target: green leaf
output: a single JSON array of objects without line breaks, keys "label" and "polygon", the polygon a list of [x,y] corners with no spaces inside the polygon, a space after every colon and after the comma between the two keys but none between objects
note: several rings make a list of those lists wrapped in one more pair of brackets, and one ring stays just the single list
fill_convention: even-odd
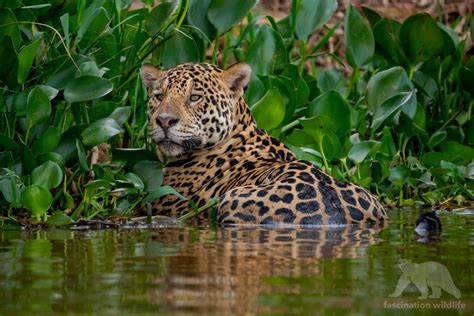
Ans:
[{"label": "green leaf", "polygon": [[401,25],[399,22],[393,20],[387,19],[382,19],[374,25],[373,30],[374,37],[377,44],[378,44],[382,51],[388,59],[398,64],[404,59],[403,52],[400,41],[398,36]]},{"label": "green leaf", "polygon": [[444,130],[438,130],[432,134],[427,143],[427,144],[432,151],[434,147],[438,145],[445,140],[447,136],[447,132]]},{"label": "green leaf", "polygon": [[385,121],[393,117],[404,107],[406,107],[413,102],[416,106],[416,100],[414,103],[413,99],[417,97],[414,91],[410,92],[406,92],[397,94],[392,97],[388,99],[381,105],[377,108],[371,126],[374,130],[378,129]]},{"label": "green leaf", "polygon": [[14,151],[19,150],[20,147],[19,146],[16,142],[6,135],[1,133],[0,134],[0,150],[7,150]]},{"label": "green leaf", "polygon": [[299,0],[296,11],[295,32],[298,38],[304,40],[308,38],[312,33],[322,26],[332,17],[335,12],[337,8],[337,0]]},{"label": "green leaf", "polygon": [[346,48],[346,59],[353,68],[360,68],[368,62],[373,56],[375,49],[375,43],[373,34],[369,24],[356,9],[350,4],[345,16],[345,27],[344,36]]},{"label": "green leaf", "polygon": [[261,99],[266,92],[266,88],[262,81],[259,78],[253,71],[251,77],[249,84],[245,90],[245,92],[244,97],[248,105],[253,106],[257,101]]},{"label": "green leaf", "polygon": [[87,161],[87,158],[86,153],[84,147],[82,143],[79,139],[76,139],[76,146],[77,150],[78,158],[79,165],[82,170],[87,172],[88,171],[90,170],[89,165]]},{"label": "green leaf", "polygon": [[33,145],[31,149],[33,154],[36,156],[42,155],[51,152],[58,146],[60,141],[61,135],[60,131],[55,127],[50,126],[44,133]]},{"label": "green leaf", "polygon": [[189,4],[189,8],[187,13],[187,17],[189,24],[194,26],[203,31],[206,36],[210,39],[215,37],[216,31],[215,27],[211,24],[208,18],[208,10],[211,0],[190,0]]},{"label": "green leaf", "polygon": [[141,192],[142,191],[145,189],[145,185],[144,183],[138,175],[128,172],[125,176],[134,186],[137,189]]},{"label": "green leaf", "polygon": [[83,76],[72,80],[67,84],[64,90],[64,94],[65,100],[69,103],[92,100],[106,95],[112,91],[113,87],[112,82],[106,79],[92,76]]},{"label": "green leaf", "polygon": [[101,143],[106,142],[110,138],[122,132],[121,128],[115,120],[110,118],[105,118],[97,121],[89,125],[81,134],[82,140],[84,145],[93,147]]},{"label": "green leaf", "polygon": [[12,206],[17,208],[21,207],[20,200],[21,202],[21,194],[22,190],[20,186],[17,182],[17,178],[14,174],[10,172],[7,176],[0,180],[0,190],[4,197],[6,201],[12,204]]},{"label": "green leaf", "polygon": [[47,223],[51,226],[66,226],[74,222],[70,217],[63,212],[59,211],[56,212],[48,218]]},{"label": "green leaf", "polygon": [[450,141],[443,143],[440,145],[441,149],[441,151],[447,154],[462,157],[464,162],[467,163],[474,159],[474,148],[467,146],[461,144],[455,141]]},{"label": "green leaf", "polygon": [[0,11],[0,22],[1,20],[0,29],[0,45],[3,45],[5,37],[10,37],[13,44],[14,50],[18,50],[21,38],[20,37],[20,32],[19,25],[15,17],[15,14],[8,8],[2,8]]},{"label": "green leaf", "polygon": [[[377,73],[370,78],[366,90],[367,102],[372,112],[376,112],[381,105],[389,99],[402,92],[410,92],[414,91],[414,87],[407,75],[404,69],[398,66],[388,69]],[[410,104],[410,109],[416,105],[416,98],[414,98]]]},{"label": "green leaf", "polygon": [[348,154],[348,158],[357,164],[359,164],[365,160],[367,156],[369,156],[373,153],[377,151],[378,151],[381,146],[381,143],[377,141],[369,140],[368,141],[364,141],[356,144],[351,148]]},{"label": "green leaf", "polygon": [[62,181],[63,177],[63,173],[61,168],[55,162],[49,161],[35,168],[31,174],[32,184],[38,185],[48,189],[56,188]]},{"label": "green leaf", "polygon": [[36,56],[37,51],[40,43],[41,43],[41,38],[38,38],[21,49],[21,50],[18,54],[18,66],[17,81],[19,84],[23,84],[27,77],[33,62]]},{"label": "green leaf", "polygon": [[24,207],[31,212],[33,216],[37,219],[46,214],[46,213],[51,206],[53,202],[53,198],[49,190],[39,185],[34,184],[25,188],[22,192],[21,197],[21,201]]},{"label": "green leaf", "polygon": [[395,185],[399,186],[399,187],[403,186],[403,185],[410,174],[410,170],[405,166],[397,166],[397,167],[390,169],[390,173],[389,180],[390,181]]},{"label": "green leaf", "polygon": [[143,160],[147,160],[151,161],[156,160],[156,154],[146,149],[132,148],[113,148],[112,153],[113,161],[120,161],[126,163],[127,167],[131,168],[138,162]]},{"label": "green leaf", "polygon": [[444,42],[443,31],[438,26],[432,17],[426,13],[421,13],[408,17],[403,23],[400,29],[400,39],[407,56],[413,64],[430,59],[435,56],[439,55],[443,52],[445,43]]},{"label": "green leaf", "polygon": [[133,170],[134,173],[139,176],[145,185],[145,189],[148,193],[156,190],[160,188],[163,181],[163,171],[162,164],[156,161],[140,161],[134,165]]},{"label": "green leaf", "polygon": [[94,192],[98,190],[108,190],[111,188],[112,184],[110,181],[103,179],[97,179],[99,180],[94,180],[87,183],[85,186],[89,192]]},{"label": "green leaf", "polygon": [[124,106],[122,107],[118,107],[107,117],[114,119],[119,125],[123,125],[126,122],[130,115],[132,110],[132,107],[130,106]]},{"label": "green leaf", "polygon": [[179,6],[179,1],[171,1],[169,2],[162,2],[153,9],[148,15],[145,21],[145,27],[147,31],[150,36],[154,36],[160,32],[166,25],[171,23],[171,21],[174,17],[174,15]]},{"label": "green leaf", "polygon": [[424,155],[423,156],[422,160],[422,164],[428,168],[433,167],[440,167],[441,161],[446,161],[450,162],[461,163],[462,158],[458,156],[452,155],[447,153],[433,152],[429,152]]},{"label": "green leaf", "polygon": [[100,6],[94,9],[92,6],[85,11],[84,18],[79,25],[76,40],[76,44],[82,42],[83,46],[86,47],[90,46],[105,30],[110,19],[108,13],[104,7]]},{"label": "green leaf", "polygon": [[378,13],[370,8],[363,5],[361,8],[363,13],[370,23],[373,26],[382,19],[382,18],[379,13]]},{"label": "green leaf", "polygon": [[28,121],[30,127],[34,126],[38,124],[47,120],[51,114],[51,104],[48,95],[40,87],[36,86],[28,93],[27,103],[26,114]]},{"label": "green leaf", "polygon": [[284,118],[285,114],[285,106],[281,95],[279,91],[275,88],[270,88],[266,93],[251,109],[254,117],[255,117],[258,126],[266,130],[270,130],[276,127],[281,123]]},{"label": "green leaf", "polygon": [[59,91],[59,90],[56,89],[50,86],[44,85],[38,85],[38,87],[42,89],[47,95],[50,101],[54,99],[57,95]]},{"label": "green leaf", "polygon": [[343,96],[342,96],[336,91],[328,91],[319,96],[308,105],[306,113],[306,117],[321,116],[326,116],[331,120],[332,130],[340,139],[345,137],[351,128],[350,113],[349,107]]},{"label": "green leaf", "polygon": [[317,82],[318,86],[321,90],[321,91],[326,92],[331,90],[335,90],[344,95],[346,90],[347,81],[342,71],[335,68],[324,68],[319,71],[317,78]]},{"label": "green leaf", "polygon": [[399,124],[401,129],[408,137],[412,137],[418,135],[422,135],[426,134],[425,128],[426,124],[426,115],[424,110],[422,106],[416,104],[416,111],[415,115],[411,118],[403,111],[400,113]]},{"label": "green leaf", "polygon": [[312,137],[302,129],[293,129],[291,133],[286,137],[285,142],[291,144],[295,146],[302,147],[314,144],[314,141]]},{"label": "green leaf", "polygon": [[164,43],[163,48],[161,59],[164,68],[170,68],[179,64],[189,62],[195,62],[199,61],[199,53],[198,48],[195,41],[190,34],[187,33],[186,34],[182,28],[179,32],[175,33],[175,35],[169,39]]},{"label": "green leaf", "polygon": [[318,115],[320,116],[315,116],[311,118],[300,119],[300,124],[304,127],[303,131],[312,136],[315,141],[319,144],[322,144],[324,137],[332,131],[332,121],[328,116]]},{"label": "green leaf", "polygon": [[219,33],[222,34],[236,24],[245,17],[250,10],[254,7],[258,0],[242,0],[238,1],[218,0],[211,0],[208,10],[208,18],[210,22],[214,25]]},{"label": "green leaf", "polygon": [[148,196],[144,199],[144,202],[148,203],[154,201],[162,196],[171,194],[176,196],[182,200],[186,200],[188,199],[179,193],[173,188],[169,186],[164,186],[157,189],[150,192],[149,192]]},{"label": "green leaf", "polygon": [[258,30],[256,34],[256,40],[248,52],[248,63],[256,74],[263,76],[273,73],[275,69],[280,68],[286,64],[286,50],[281,35],[277,32],[267,25],[262,25]]},{"label": "green leaf", "polygon": [[35,156],[32,153],[31,149],[27,146],[21,142],[20,147],[20,153],[23,171],[23,173],[28,174],[32,172],[35,167],[36,169],[37,163]]}]

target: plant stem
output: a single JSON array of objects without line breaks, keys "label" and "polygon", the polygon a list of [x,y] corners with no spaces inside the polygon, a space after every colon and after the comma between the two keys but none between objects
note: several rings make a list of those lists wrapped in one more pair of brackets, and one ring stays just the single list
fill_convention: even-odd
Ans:
[{"label": "plant stem", "polygon": [[204,211],[217,205],[218,201],[218,199],[216,198],[209,200],[208,204],[205,205],[200,208],[193,210],[192,211],[188,213],[183,215],[177,219],[177,222],[185,221],[198,215]]},{"label": "plant stem", "polygon": [[[296,120],[295,120],[286,125],[282,127],[281,131],[282,133],[287,131],[295,127],[300,124],[299,119],[298,119]],[[301,117],[301,119],[304,119],[304,117]]]},{"label": "plant stem", "polygon": [[322,140],[321,142],[318,142],[318,143],[320,150],[321,155],[324,163],[325,168],[325,172],[329,174],[329,166],[326,158],[324,152],[322,144]]}]

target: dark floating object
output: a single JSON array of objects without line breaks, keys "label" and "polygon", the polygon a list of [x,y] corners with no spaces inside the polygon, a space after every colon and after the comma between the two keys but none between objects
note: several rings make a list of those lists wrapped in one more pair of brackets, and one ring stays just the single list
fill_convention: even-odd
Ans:
[{"label": "dark floating object", "polygon": [[442,225],[440,220],[436,213],[436,211],[432,211],[421,214],[416,223],[416,226],[415,231],[418,235],[422,236],[433,235],[438,235],[440,234],[442,229]]}]

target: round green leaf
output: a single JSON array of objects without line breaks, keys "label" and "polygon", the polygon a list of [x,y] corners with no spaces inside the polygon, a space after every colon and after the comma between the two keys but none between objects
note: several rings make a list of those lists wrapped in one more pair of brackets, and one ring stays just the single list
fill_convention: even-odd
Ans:
[{"label": "round green leaf", "polygon": [[389,60],[393,61],[398,65],[403,58],[402,53],[403,52],[398,36],[401,25],[399,22],[392,20],[383,18],[373,26],[373,32],[375,40],[378,44],[384,54]]},{"label": "round green leaf", "polygon": [[427,144],[432,151],[433,149],[433,148],[445,140],[447,136],[447,132],[444,130],[439,130],[432,134],[427,143]]},{"label": "round green leaf", "polygon": [[380,142],[371,140],[367,140],[369,141],[364,141],[356,144],[351,148],[348,154],[348,158],[353,161],[357,164],[359,164],[364,161],[366,157],[380,148]]},{"label": "round green leaf", "polygon": [[81,134],[84,145],[89,146],[95,146],[101,143],[105,142],[110,138],[122,132],[121,128],[115,120],[110,118],[105,118],[97,121],[89,125]]},{"label": "round green leaf", "polygon": [[319,144],[322,144],[324,137],[328,134],[332,132],[332,120],[328,117],[323,115],[319,115],[306,119],[301,119],[299,120],[301,124],[304,128],[304,132],[312,136],[315,141]]},{"label": "round green leaf", "polygon": [[410,104],[414,104],[416,110],[416,95],[414,91],[408,92],[399,93],[388,99],[381,105],[376,109],[373,121],[372,120],[371,128],[378,129],[384,122],[390,118],[394,117],[403,107],[406,107]]},{"label": "round green leaf", "polygon": [[172,1],[168,2],[162,2],[151,11],[148,15],[145,21],[145,27],[149,35],[153,36],[161,31],[164,26],[169,23],[176,11],[179,5],[179,1]]},{"label": "round green leaf", "polygon": [[345,16],[345,30],[344,34],[346,49],[346,58],[349,64],[354,68],[360,68],[372,58],[375,50],[375,43],[373,34],[369,24],[356,9],[350,4]]},{"label": "round green leaf", "polygon": [[180,32],[175,33],[175,35],[169,39],[164,43],[162,53],[161,60],[165,68],[170,68],[179,64],[189,62],[195,62],[199,61],[199,53],[197,45],[192,36],[186,33],[181,29]]},{"label": "round green leaf", "polygon": [[113,87],[112,82],[106,79],[93,76],[83,76],[72,80],[68,83],[64,90],[64,96],[67,102],[71,103],[81,101],[86,101],[94,99],[99,98],[106,95],[112,91]]},{"label": "round green leaf", "polygon": [[414,91],[414,87],[403,68],[399,66],[396,66],[377,73],[371,77],[367,85],[366,91],[367,101],[368,105],[372,112],[374,112],[388,99],[402,92],[410,92]]},{"label": "round green leaf", "polygon": [[390,174],[389,179],[394,185],[401,186],[403,185],[407,178],[410,174],[410,170],[405,166],[401,165],[390,169]]},{"label": "round green leaf", "polygon": [[141,161],[136,163],[133,168],[133,172],[140,177],[144,184],[146,192],[151,192],[159,189],[163,181],[163,169],[162,164],[156,161]]},{"label": "round green leaf", "polygon": [[236,24],[246,16],[250,10],[254,7],[258,0],[241,0],[237,1],[219,0],[211,0],[208,11],[208,17],[210,22],[217,28],[218,32],[222,34]]},{"label": "round green leaf", "polygon": [[326,23],[333,15],[337,8],[337,0],[300,0],[296,10],[295,33],[299,39],[305,39],[315,31]]},{"label": "round green leaf", "polygon": [[61,136],[60,132],[57,128],[50,126],[44,133],[33,145],[31,149],[33,154],[37,156],[45,154],[50,152],[54,150],[59,144]]},{"label": "round green leaf", "polygon": [[399,35],[406,54],[413,64],[426,60],[439,55],[443,52],[445,46],[443,32],[438,26],[432,17],[426,13],[421,13],[409,17],[402,24]]},{"label": "round green leaf", "polygon": [[51,104],[48,95],[39,87],[37,86],[32,89],[28,95],[27,102],[26,114],[29,126],[31,127],[36,125],[47,120],[51,113]]},{"label": "round green leaf", "polygon": [[247,62],[251,67],[253,71],[258,75],[264,76],[273,73],[276,68],[286,64],[286,50],[281,35],[277,32],[267,25],[262,25],[259,29],[256,35],[256,39],[254,45],[249,49]]},{"label": "round green leaf", "polygon": [[465,164],[466,163],[471,162],[474,158],[474,148],[473,148],[469,146],[463,145],[455,141],[449,141],[440,145],[442,152],[455,156],[457,156],[462,157],[462,158]]},{"label": "round green leaf", "polygon": [[47,223],[52,226],[65,226],[70,224],[74,222],[70,217],[63,212],[59,211],[58,211],[48,218]]},{"label": "round green leaf", "polygon": [[62,181],[63,177],[63,173],[61,167],[54,162],[49,161],[39,166],[34,169],[31,175],[32,183],[43,187],[49,189],[56,188]]},{"label": "round green leaf", "polygon": [[332,130],[339,138],[344,138],[351,129],[351,120],[350,109],[343,96],[341,96],[339,92],[333,90],[324,93],[311,102],[308,106],[306,114],[306,117],[321,116],[326,116],[331,120]]},{"label": "round green leaf", "polygon": [[267,92],[251,109],[254,117],[255,117],[258,126],[266,130],[270,130],[278,126],[282,121],[285,115],[285,107],[282,96],[279,91],[275,88],[270,88]]},{"label": "round green leaf", "polygon": [[21,197],[21,201],[24,207],[31,212],[34,217],[38,218],[46,213],[51,206],[53,201],[53,198],[49,190],[39,185],[34,184],[25,188],[22,192]]},{"label": "round green leaf", "polygon": [[293,129],[291,133],[286,137],[285,142],[295,146],[302,147],[314,144],[314,141],[312,137],[303,130],[301,129]]}]

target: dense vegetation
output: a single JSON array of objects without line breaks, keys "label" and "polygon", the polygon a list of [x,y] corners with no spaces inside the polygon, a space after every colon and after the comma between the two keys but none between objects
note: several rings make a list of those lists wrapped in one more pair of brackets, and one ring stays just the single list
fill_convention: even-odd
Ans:
[{"label": "dense vegetation", "polygon": [[[388,205],[438,204],[450,199],[460,202],[474,199],[474,121],[472,117],[474,90],[474,57],[468,55],[467,38],[473,36],[474,25],[472,16],[458,35],[451,26],[441,24],[427,14],[417,14],[409,17],[402,23],[382,17],[370,9],[349,7],[343,21],[337,21],[332,28],[325,26],[336,10],[337,0],[294,0],[290,14],[279,22],[251,11],[257,1],[189,0],[163,2],[153,8],[150,0],[144,9],[128,10],[132,0],[99,1],[54,1],[0,0],[0,168],[0,217],[13,219],[26,218],[57,224],[66,224],[81,218],[130,215],[137,208],[163,194],[174,193],[172,188],[162,186],[162,168],[147,137],[146,93],[138,77],[139,67],[145,60],[166,68],[182,62],[201,61],[216,63],[225,68],[235,61],[246,61],[253,68],[253,77],[245,95],[259,125],[284,142],[299,156],[312,161],[337,178],[356,182],[377,194]],[[344,25],[345,57],[326,52],[327,43],[340,25]],[[107,142],[111,147],[111,161],[97,161],[97,145]],[[341,67],[331,69],[316,67],[316,60],[323,55],[331,56]]]}]

